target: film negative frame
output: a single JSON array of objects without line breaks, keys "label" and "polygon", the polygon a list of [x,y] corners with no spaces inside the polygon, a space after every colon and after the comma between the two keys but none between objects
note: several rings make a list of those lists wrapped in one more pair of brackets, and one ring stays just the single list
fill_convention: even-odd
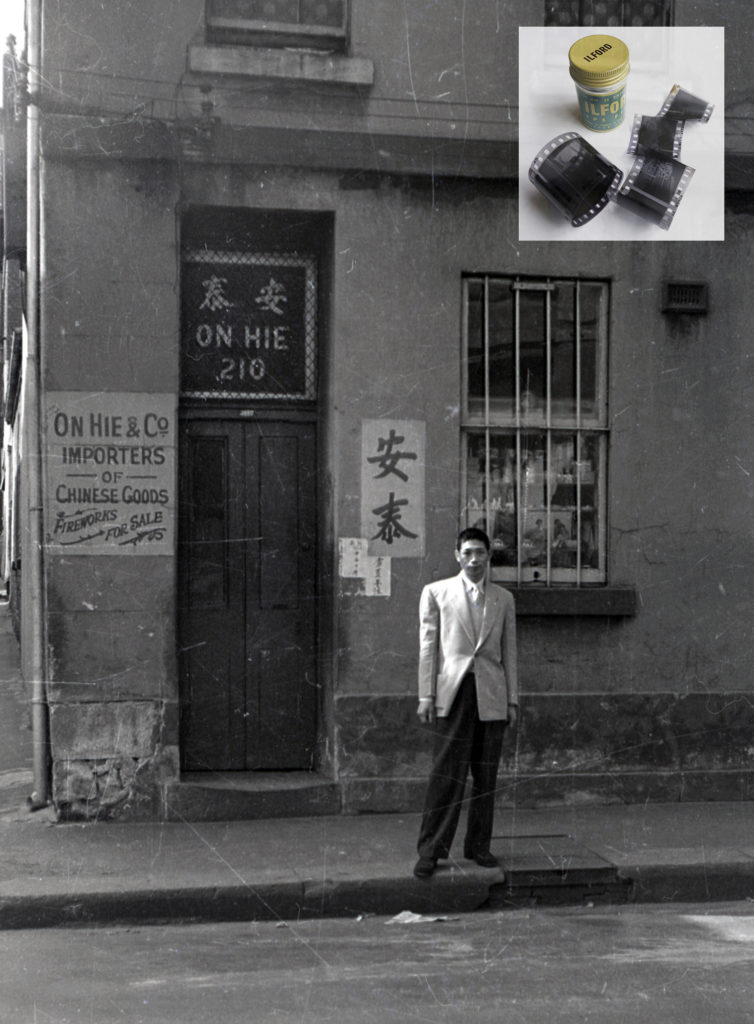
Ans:
[{"label": "film negative frame", "polygon": [[646,156],[654,153],[672,159],[680,159],[682,141],[685,122],[681,120],[669,119],[658,115],[654,117],[640,114],[636,114],[633,122],[629,144],[627,152],[637,156]]},{"label": "film negative frame", "polygon": [[[666,159],[660,156],[639,156],[635,161],[624,183],[617,191],[614,197],[617,204],[650,221],[664,230],[668,230],[689,183],[696,170],[680,161]],[[653,191],[646,182],[641,180],[643,171],[649,161],[656,161],[658,165],[677,166],[682,169],[675,184],[672,195],[666,198],[659,192]]]}]

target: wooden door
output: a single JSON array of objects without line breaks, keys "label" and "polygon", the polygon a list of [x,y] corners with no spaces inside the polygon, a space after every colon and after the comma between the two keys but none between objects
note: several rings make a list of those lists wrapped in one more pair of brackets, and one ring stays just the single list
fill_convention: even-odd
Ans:
[{"label": "wooden door", "polygon": [[317,515],[315,426],[309,423],[195,419],[184,423],[181,441],[180,591],[179,610],[182,763],[185,770],[276,770],[311,769],[317,728],[316,519]]}]

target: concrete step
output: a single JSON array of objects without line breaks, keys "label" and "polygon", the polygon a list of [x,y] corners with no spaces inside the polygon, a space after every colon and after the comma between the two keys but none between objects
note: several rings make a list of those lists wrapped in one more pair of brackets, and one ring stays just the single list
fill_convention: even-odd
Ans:
[{"label": "concrete step", "polygon": [[340,795],[337,785],[330,779],[312,772],[195,772],[183,774],[178,782],[169,785],[166,793],[167,821],[235,821],[268,818],[290,818],[340,814]]},{"label": "concrete step", "polygon": [[491,886],[489,905],[494,908],[529,906],[624,902],[630,898],[631,881],[621,877],[616,867],[568,835],[525,835],[495,838],[492,849],[505,865],[506,883]]}]

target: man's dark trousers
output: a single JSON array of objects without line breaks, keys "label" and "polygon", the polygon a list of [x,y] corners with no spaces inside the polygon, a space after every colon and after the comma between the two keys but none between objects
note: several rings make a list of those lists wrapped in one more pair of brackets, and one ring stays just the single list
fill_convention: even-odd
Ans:
[{"label": "man's dark trousers", "polygon": [[506,720],[480,721],[478,714],[475,677],[469,672],[464,678],[447,717],[435,719],[434,760],[428,784],[418,844],[418,856],[435,859],[448,857],[458,823],[468,771],[471,770],[473,784],[463,853],[470,856],[489,851],[493,825],[495,790],[504,732],[507,724]]}]

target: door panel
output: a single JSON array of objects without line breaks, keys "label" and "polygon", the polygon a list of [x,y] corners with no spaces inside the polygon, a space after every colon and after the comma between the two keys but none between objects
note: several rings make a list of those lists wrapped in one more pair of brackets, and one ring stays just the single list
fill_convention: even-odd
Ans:
[{"label": "door panel", "polygon": [[182,436],[180,566],[181,570],[180,633],[182,754],[184,768],[192,770],[310,769],[316,733],[317,694],[316,671],[316,454],[313,424],[194,420],[185,424]]}]

